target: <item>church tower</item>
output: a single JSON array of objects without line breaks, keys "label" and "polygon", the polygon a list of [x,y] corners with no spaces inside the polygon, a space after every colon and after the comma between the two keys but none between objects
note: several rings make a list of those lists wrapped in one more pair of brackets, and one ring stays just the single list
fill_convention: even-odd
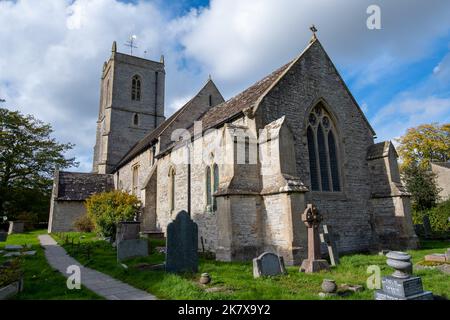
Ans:
[{"label": "church tower", "polygon": [[110,173],[118,163],[132,147],[136,143],[165,120],[164,113],[164,97],[165,77],[164,60],[162,56],[160,62],[153,61],[117,52],[117,44],[113,41],[111,58],[104,65],[101,80],[101,87],[100,102],[93,161],[93,173]]}]

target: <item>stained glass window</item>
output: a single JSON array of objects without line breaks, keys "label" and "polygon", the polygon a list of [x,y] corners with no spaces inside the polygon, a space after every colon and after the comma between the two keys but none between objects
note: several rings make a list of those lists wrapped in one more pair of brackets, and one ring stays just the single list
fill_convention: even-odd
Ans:
[{"label": "stained glass window", "polygon": [[320,170],[321,180],[322,191],[330,191],[330,188],[328,172],[328,158],[326,150],[325,141],[323,130],[321,125],[320,124],[317,130],[317,140],[319,155]]},{"label": "stained glass window", "polygon": [[318,174],[317,169],[316,154],[315,150],[316,150],[313,131],[310,126],[309,128],[308,126],[307,133],[308,146],[309,156],[310,169],[311,181],[311,187],[313,191],[317,191],[321,189],[319,189]]},{"label": "stained glass window", "polygon": [[308,117],[307,140],[308,146],[311,186],[312,191],[341,191],[338,157],[338,150],[335,127],[331,117],[321,102],[312,109]]},{"label": "stained glass window", "polygon": [[328,135],[328,146],[330,159],[330,163],[331,173],[333,185],[333,191],[340,191],[340,187],[338,163],[337,157],[336,146],[334,135],[332,131],[330,131]]}]

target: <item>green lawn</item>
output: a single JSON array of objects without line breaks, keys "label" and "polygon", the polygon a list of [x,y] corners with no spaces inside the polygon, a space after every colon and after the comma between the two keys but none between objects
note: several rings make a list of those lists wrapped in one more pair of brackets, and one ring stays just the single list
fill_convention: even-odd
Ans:
[{"label": "green lawn", "polygon": [[[58,239],[70,254],[84,264],[153,294],[162,299],[317,299],[323,278],[336,280],[337,284],[359,284],[365,286],[368,275],[366,271],[369,265],[379,265],[383,276],[391,274],[393,270],[386,265],[386,257],[377,255],[357,254],[341,257],[341,264],[329,272],[314,274],[298,273],[298,267],[288,267],[288,276],[253,279],[251,262],[245,263],[237,262],[229,263],[200,258],[199,274],[168,274],[163,271],[149,270],[144,270],[137,268],[143,263],[152,264],[163,263],[164,255],[152,250],[150,257],[131,259],[125,262],[128,268],[117,264],[115,250],[108,243],[96,239],[93,234],[67,233],[62,238],[68,237],[70,243],[64,244],[65,240]],[[430,290],[435,294],[446,298],[450,297],[450,286],[449,275],[437,270],[419,270],[414,273],[422,278],[425,290]],[[450,242],[434,241],[423,243],[421,250],[408,251],[412,255],[414,263],[420,262],[425,254],[437,252],[443,253],[450,246]],[[336,296],[332,299],[373,299],[373,291],[366,288],[362,293],[354,293],[345,297]],[[212,278],[212,283],[204,287],[198,284],[198,278],[202,272],[208,272]],[[152,247],[165,245],[160,242],[151,241]],[[212,288],[219,291],[209,292],[205,291]],[[88,260],[87,249],[89,245],[90,253]],[[70,244],[73,238],[76,245]],[[80,240],[81,244],[77,245]]]},{"label": "green lawn", "polygon": [[[23,256],[20,258],[24,276],[24,290],[12,299],[34,299],[32,300],[53,299],[59,300],[66,299],[102,299],[91,291],[83,287],[79,290],[69,290],[66,285],[66,279],[62,274],[50,267],[45,258],[44,249],[39,245],[38,234],[45,234],[46,230],[41,230],[28,233],[19,234],[15,234],[8,236],[7,242],[0,242],[0,250],[3,250],[5,245],[10,244],[15,244],[22,245],[29,244],[33,246],[30,250],[35,250],[38,252],[33,256]],[[0,264],[9,259],[0,254]]]}]

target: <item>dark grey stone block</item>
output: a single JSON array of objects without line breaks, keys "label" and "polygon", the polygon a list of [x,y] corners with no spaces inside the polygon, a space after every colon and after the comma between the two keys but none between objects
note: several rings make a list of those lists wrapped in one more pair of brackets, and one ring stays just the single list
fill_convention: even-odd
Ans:
[{"label": "dark grey stone block", "polygon": [[190,217],[186,211],[180,211],[177,215],[175,220],[168,224],[167,229],[166,252],[166,272],[198,272],[198,226]]},{"label": "dark grey stone block", "polygon": [[381,290],[376,290],[375,293],[375,299],[378,300],[434,300],[432,292],[428,291],[423,292],[407,297],[401,297],[388,294]]},{"label": "dark grey stone block", "polygon": [[130,258],[144,256],[148,256],[148,241],[145,239],[136,239],[132,240],[123,240],[117,243],[117,260],[120,261]]},{"label": "dark grey stone block", "polygon": [[383,277],[382,282],[382,287],[384,292],[388,294],[400,297],[407,297],[424,292],[423,291],[422,281],[420,277],[412,277],[404,279],[401,279],[390,276],[386,276],[388,277]]},{"label": "dark grey stone block", "polygon": [[253,259],[253,274],[255,278],[262,276],[271,276],[283,274],[286,274],[286,271],[283,258],[273,253],[266,252]]},{"label": "dark grey stone block", "polygon": [[7,232],[0,232],[0,242],[5,242],[7,240],[8,234]]},{"label": "dark grey stone block", "polygon": [[139,237],[140,227],[140,222],[130,221],[122,221],[124,222],[119,222],[117,225],[116,240],[118,242],[125,240],[135,240],[141,238]]}]

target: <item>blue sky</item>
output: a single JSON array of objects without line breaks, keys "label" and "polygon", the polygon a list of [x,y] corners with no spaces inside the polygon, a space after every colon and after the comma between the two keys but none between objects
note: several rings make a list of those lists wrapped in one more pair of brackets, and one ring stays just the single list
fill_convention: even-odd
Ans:
[{"label": "blue sky", "polygon": [[[109,57],[112,40],[117,40],[119,51],[127,51],[123,44],[131,34],[137,35],[136,55],[157,61],[162,53],[166,59],[166,117],[171,114],[199,90],[210,73],[226,99],[231,97],[293,58],[306,46],[311,35],[309,27],[313,22],[318,28],[318,37],[338,69],[377,133],[378,141],[398,138],[409,127],[431,122],[450,123],[450,0],[398,0],[394,1],[348,0],[344,1],[322,0],[311,1],[301,0],[181,0],[177,1],[149,0],[120,1],[116,0],[20,0],[16,1],[0,1],[0,97],[7,99],[3,106],[29,113],[53,125],[55,138],[63,142],[73,142],[77,146],[69,153],[80,161],[79,171],[89,171],[91,167],[92,149],[95,142],[95,125],[98,109],[100,76],[103,63]],[[381,7],[381,30],[369,30],[366,25],[367,16],[366,9],[371,3]]]}]

